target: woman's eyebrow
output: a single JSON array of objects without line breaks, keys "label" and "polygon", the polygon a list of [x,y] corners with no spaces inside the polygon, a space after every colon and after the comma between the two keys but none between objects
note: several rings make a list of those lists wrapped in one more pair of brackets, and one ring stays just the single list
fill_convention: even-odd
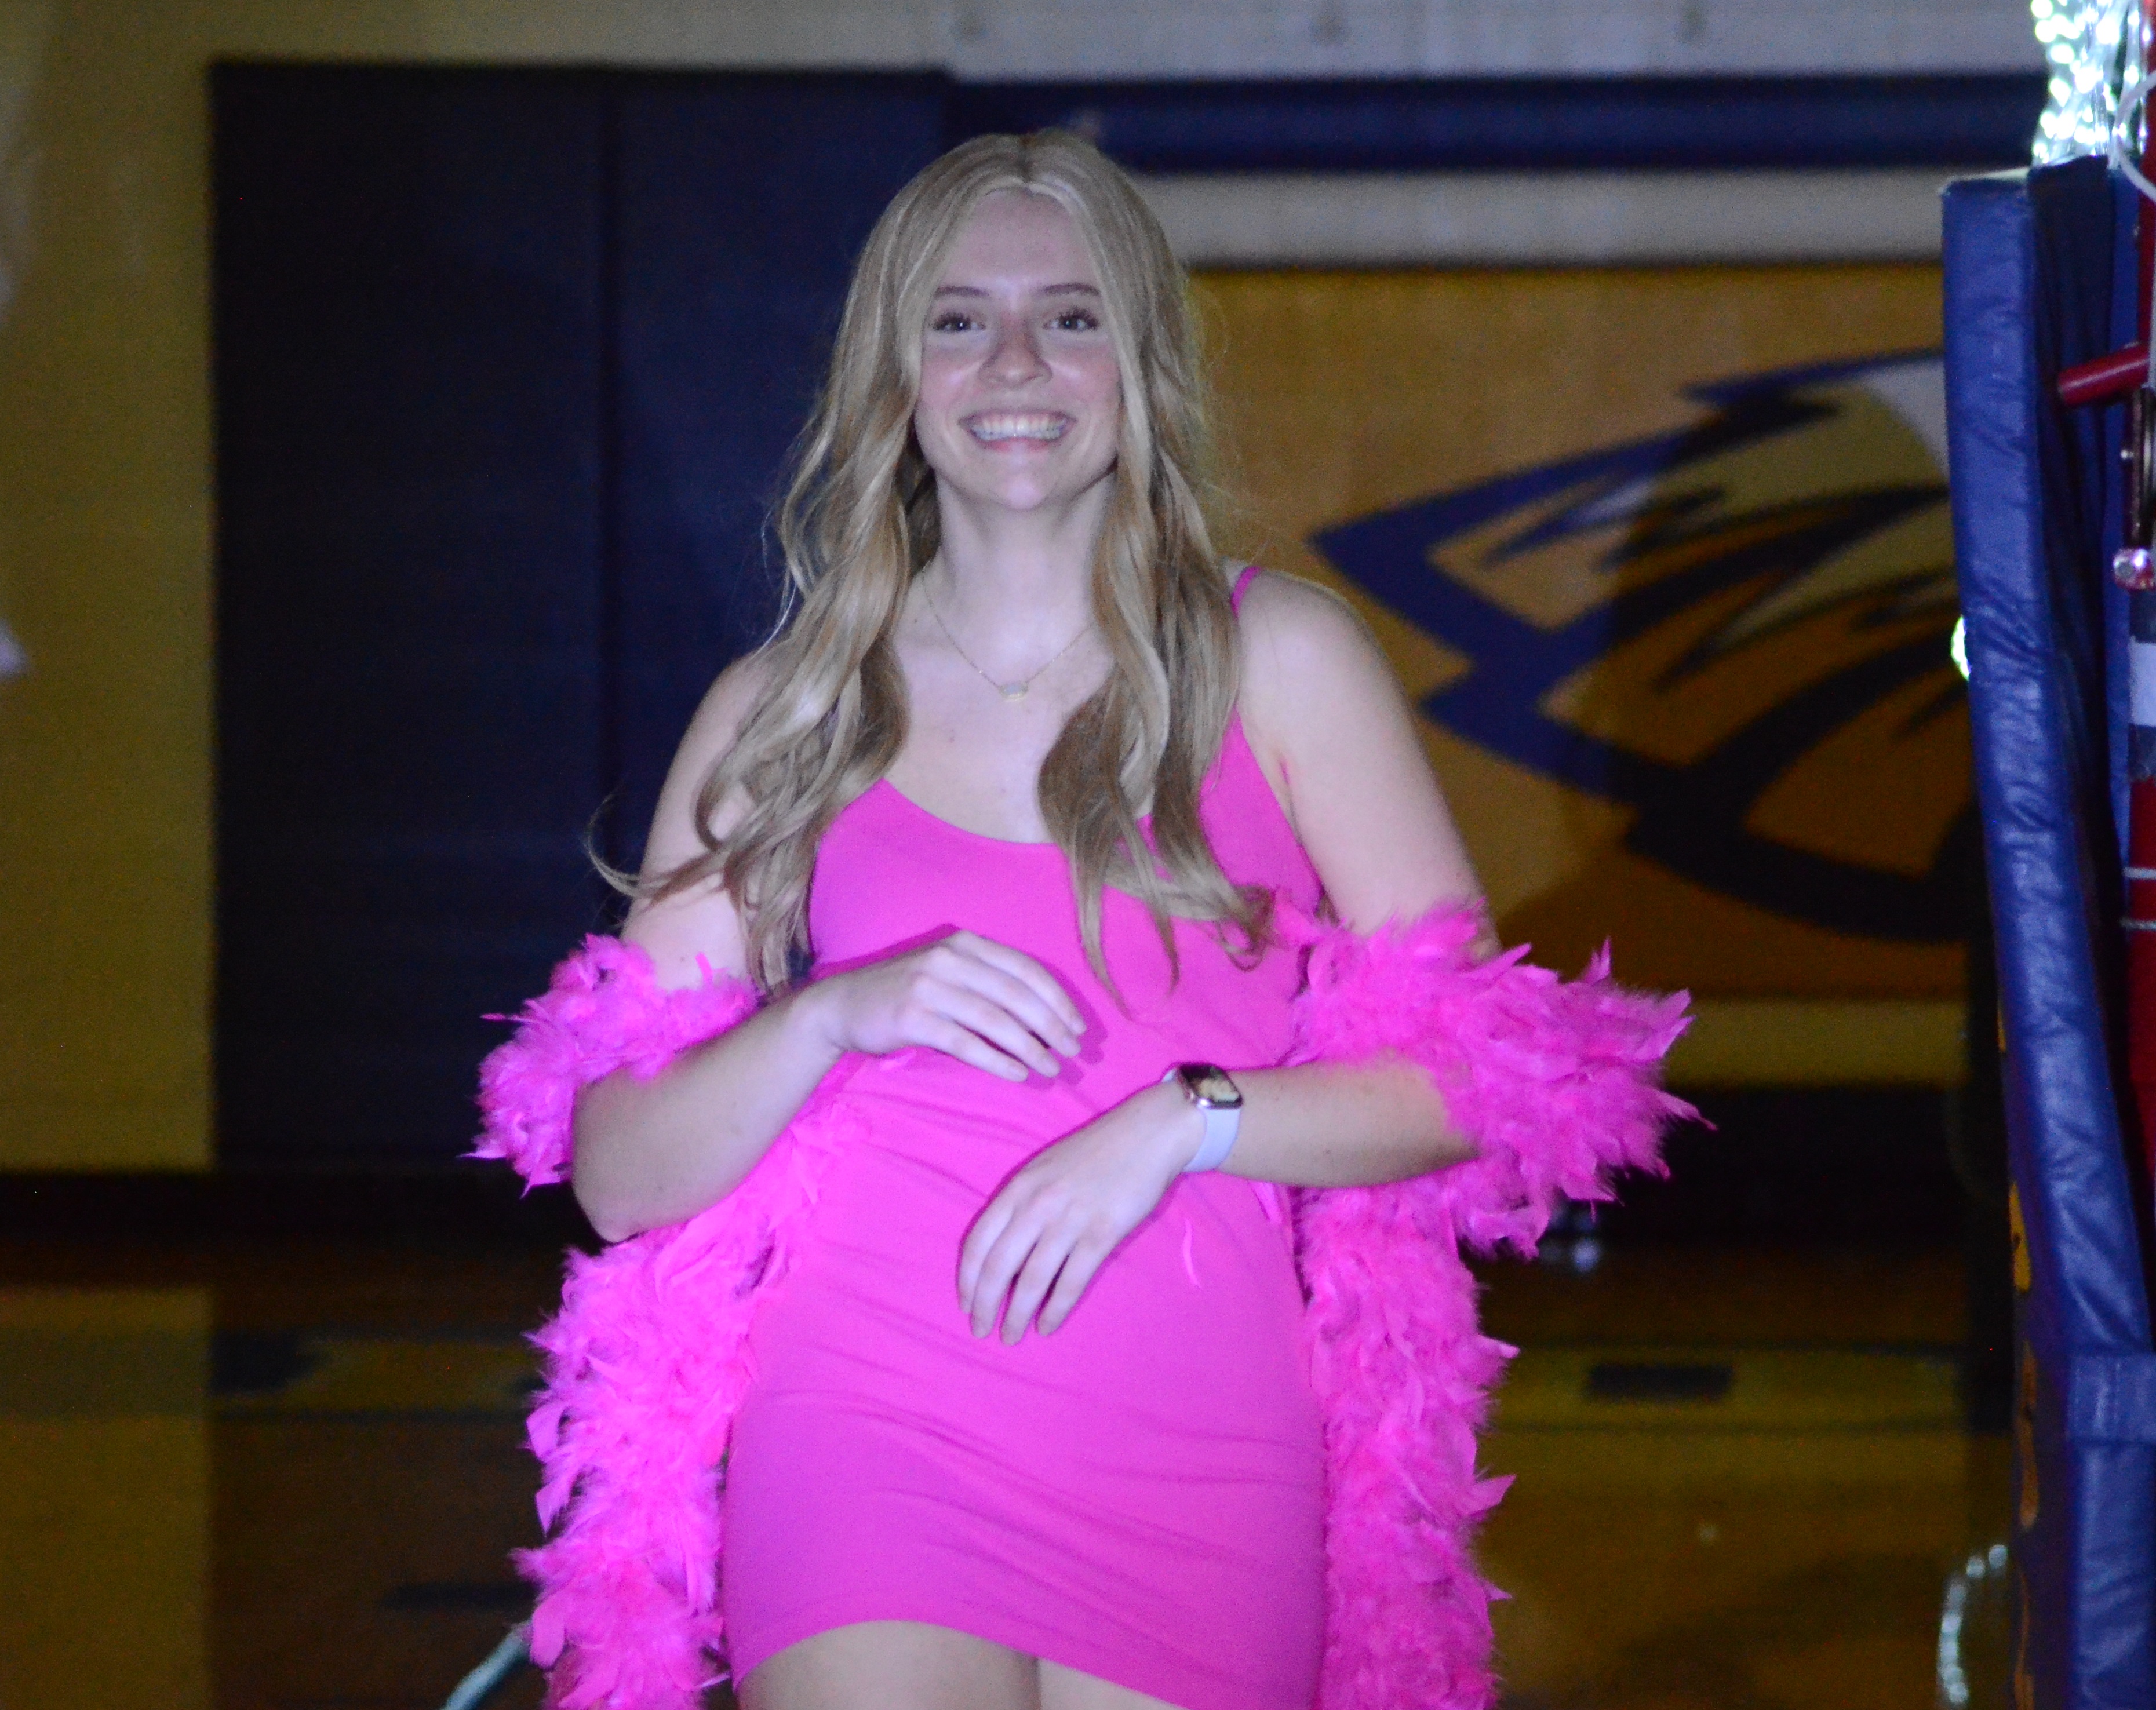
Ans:
[{"label": "woman's eyebrow", "polygon": [[[1052,285],[1039,288],[1039,295],[1080,295],[1099,297],[1101,294],[1097,286],[1080,280]],[[986,290],[978,286],[959,284],[947,284],[937,288],[934,294],[937,298],[950,297],[984,298],[991,294]]]}]

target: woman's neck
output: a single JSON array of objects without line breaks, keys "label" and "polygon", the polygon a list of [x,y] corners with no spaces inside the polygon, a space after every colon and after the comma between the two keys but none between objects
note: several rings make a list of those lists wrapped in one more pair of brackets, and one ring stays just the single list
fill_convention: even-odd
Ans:
[{"label": "woman's neck", "polygon": [[1096,501],[1059,507],[1054,515],[977,506],[942,496],[939,552],[927,571],[944,614],[980,638],[1015,644],[1066,637],[1091,622],[1091,588],[1092,559],[1106,509],[1106,482]]}]

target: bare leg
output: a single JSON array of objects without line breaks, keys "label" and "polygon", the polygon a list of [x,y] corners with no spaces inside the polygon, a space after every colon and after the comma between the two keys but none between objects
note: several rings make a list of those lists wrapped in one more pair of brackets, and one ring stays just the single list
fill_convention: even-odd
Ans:
[{"label": "bare leg", "polygon": [[[1042,1695],[1034,1658],[972,1636],[921,1622],[886,1621],[855,1624],[827,1631],[787,1648],[758,1665],[737,1688],[742,1710],[1041,1710]],[[1151,1702],[1132,1696],[1131,1706]]]},{"label": "bare leg", "polygon": [[1164,1701],[1045,1660],[1039,1662],[1040,1702],[1043,1710],[1176,1710]]}]

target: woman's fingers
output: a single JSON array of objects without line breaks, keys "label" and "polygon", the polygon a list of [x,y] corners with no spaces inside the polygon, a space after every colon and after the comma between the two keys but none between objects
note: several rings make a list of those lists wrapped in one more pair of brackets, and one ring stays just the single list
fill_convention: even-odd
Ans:
[{"label": "woman's fingers", "polygon": [[[968,1304],[974,1334],[983,1337],[994,1327],[998,1307],[1002,1307],[1002,1339],[1006,1345],[1015,1344],[1034,1322],[1042,1334],[1052,1333],[1065,1321],[1115,1244],[1088,1236],[1072,1240],[1065,1230],[1050,1228],[1034,1238],[1021,1252],[1014,1243],[1009,1250],[992,1256],[984,1264]],[[1012,1273],[1007,1286],[1000,1280],[1007,1273]]]},{"label": "woman's fingers", "polygon": [[1059,1329],[1120,1242],[1156,1208],[1174,1179],[1173,1166],[1161,1158],[1161,1101],[1141,1094],[1096,1118],[1039,1153],[993,1194],[961,1244],[957,1278],[960,1302],[977,1337],[988,1335],[1001,1316],[1004,1342],[1015,1344],[1035,1322],[1043,1334]]},{"label": "woman's fingers", "polygon": [[1071,1244],[1058,1230],[1051,1230],[1035,1241],[1015,1274],[1004,1313],[1002,1339],[1006,1346],[1016,1344],[1023,1337],[1069,1258]]},{"label": "woman's fingers", "polygon": [[1061,1064],[1054,1053],[1005,1009],[978,994],[958,988],[942,993],[933,1004],[933,1011],[975,1034],[1009,1058],[1051,1080],[1060,1072]]},{"label": "woman's fingers", "polygon": [[983,958],[969,962],[959,978],[968,989],[1004,1009],[1030,1033],[1050,1049],[1065,1056],[1075,1055],[1080,1047],[1080,1035],[1068,1023],[1059,1008],[1046,1000],[1034,985]]},{"label": "woman's fingers", "polygon": [[955,932],[932,945],[839,976],[828,988],[822,1009],[835,1019],[830,1031],[838,1049],[881,1055],[916,1045],[936,1049],[1009,1080],[1023,1081],[1029,1071],[1052,1079],[1061,1071],[1061,1058],[1076,1052],[1083,1021],[1062,986],[1034,959],[968,932]]},{"label": "woman's fingers", "polygon": [[1025,953],[969,932],[959,931],[943,942],[969,953],[984,964],[1014,982],[1065,1031],[1069,1042],[1065,1052],[1075,1050],[1086,1026],[1083,1018],[1062,983],[1042,964]]},{"label": "woman's fingers", "polygon": [[[990,1333],[1022,1271],[1046,1235],[1050,1221],[1037,1204],[1028,1204],[1015,1184],[1004,1191],[978,1221],[962,1253],[962,1281],[970,1263],[972,1282],[963,1291],[973,1334],[980,1338]],[[1014,1312],[1004,1315],[1007,1327],[1015,1322],[1021,1334],[1024,1320]]]},{"label": "woman's fingers", "polygon": [[984,1338],[993,1331],[999,1310],[1003,1309],[1017,1273],[1037,1242],[1039,1232],[1029,1226],[1021,1233],[1014,1224],[1008,1226],[987,1252],[967,1306],[973,1335]]},{"label": "woman's fingers", "polygon": [[1086,1227],[1073,1207],[1055,1216],[1014,1195],[1015,1184],[986,1207],[961,1248],[958,1283],[959,1300],[977,1338],[992,1333],[1000,1311],[1003,1342],[1014,1345],[1037,1318],[1043,1334],[1060,1327],[1116,1244],[1097,1226]]},{"label": "woman's fingers", "polygon": [[1019,1083],[1026,1080],[1031,1071],[1029,1065],[998,1049],[978,1034],[946,1017],[931,1017],[917,1030],[910,1042],[934,1049],[1005,1080]]},{"label": "woman's fingers", "polygon": [[962,1245],[958,1275],[958,1289],[962,1308],[970,1314],[990,1249],[1010,1222],[1014,1212],[1008,1193],[998,1194],[977,1220]]},{"label": "woman's fingers", "polygon": [[1073,1246],[1057,1275],[1054,1288],[1039,1313],[1038,1327],[1042,1334],[1053,1333],[1068,1317],[1113,1245],[1083,1239]]}]

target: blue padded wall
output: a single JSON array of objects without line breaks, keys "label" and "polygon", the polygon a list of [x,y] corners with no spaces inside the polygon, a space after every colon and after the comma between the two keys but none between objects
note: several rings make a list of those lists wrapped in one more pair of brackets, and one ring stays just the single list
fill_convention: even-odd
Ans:
[{"label": "blue padded wall", "polygon": [[2096,161],[1956,183],[1946,195],[1946,370],[1957,563],[1968,634],[1978,780],[1995,916],[2011,1168],[2025,1223],[2031,1284],[2019,1310],[2019,1520],[2014,1559],[2025,1591],[2021,1664],[2041,1710],[2146,1710],[2156,1696],[2156,1392],[2138,1208],[2127,1162],[2120,1076],[2118,693],[2125,638],[2124,605],[2106,570],[2117,532],[2118,411],[2067,413],[2053,398],[2059,369],[2108,351],[2133,335],[2132,203]]}]

